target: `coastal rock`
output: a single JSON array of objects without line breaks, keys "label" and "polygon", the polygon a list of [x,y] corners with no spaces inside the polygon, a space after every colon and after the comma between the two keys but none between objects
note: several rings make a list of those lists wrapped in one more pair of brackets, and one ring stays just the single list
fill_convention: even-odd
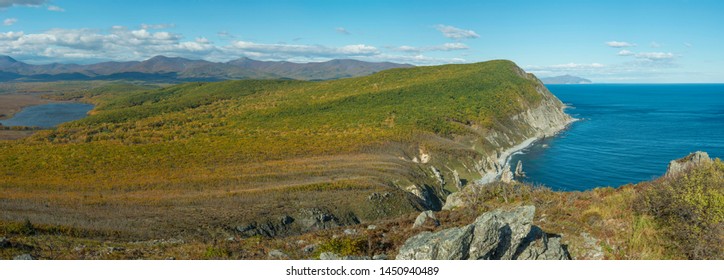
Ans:
[{"label": "coastal rock", "polygon": [[503,169],[502,174],[500,180],[503,182],[507,183],[511,183],[513,180],[513,174],[510,170],[510,166],[509,165],[505,165]]},{"label": "coastal rock", "polygon": [[[512,153],[539,139],[555,135],[569,124],[575,120],[564,112],[565,105],[548,91],[543,84],[537,81],[536,92],[542,96],[541,102],[537,106],[529,108],[518,114],[511,116],[508,121],[512,124],[505,127],[500,127],[487,132],[484,138],[488,145],[497,148],[479,161],[479,171],[482,176],[476,183],[484,184],[500,180],[512,179],[512,174],[503,174],[508,169],[504,166]],[[520,75],[528,79],[535,80],[535,76]],[[524,71],[519,70],[522,74]]]},{"label": "coastal rock", "polygon": [[442,259],[474,259],[533,260],[544,259],[548,260],[571,259],[566,246],[561,244],[559,236],[546,233],[532,224],[535,208],[534,206],[522,206],[509,210],[503,210],[499,209],[482,214],[472,224],[459,228],[450,228],[433,233],[429,232],[423,232],[408,239],[400,249],[396,259],[401,260]]},{"label": "coastal rock", "polygon": [[686,157],[670,161],[665,174],[665,177],[674,177],[692,168],[700,165],[706,163],[713,162],[709,156],[706,152],[696,151],[686,156]]},{"label": "coastal rock", "polygon": [[524,171],[523,170],[522,161],[519,160],[517,163],[516,168],[514,174],[515,178],[525,177],[526,176]]},{"label": "coastal rock", "polygon": [[436,217],[433,211],[431,210],[426,210],[428,211],[421,212],[416,219],[414,223],[412,229],[417,228],[422,226],[426,223],[431,223],[435,225],[433,226],[439,226],[440,224],[439,220]]}]

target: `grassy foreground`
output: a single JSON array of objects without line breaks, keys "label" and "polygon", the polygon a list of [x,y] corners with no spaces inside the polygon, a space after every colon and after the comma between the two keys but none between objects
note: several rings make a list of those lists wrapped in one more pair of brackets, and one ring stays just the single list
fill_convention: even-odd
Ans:
[{"label": "grassy foreground", "polygon": [[[617,188],[600,188],[582,192],[554,192],[547,188],[517,183],[496,183],[480,187],[468,198],[475,206],[436,213],[442,224],[439,228],[429,224],[420,228],[411,229],[416,213],[359,225],[318,231],[290,237],[276,238],[255,237],[247,238],[217,232],[217,238],[212,241],[173,239],[149,240],[137,242],[110,241],[113,236],[61,226],[35,225],[27,221],[0,223],[0,236],[8,236],[12,245],[0,250],[0,258],[8,258],[23,253],[29,253],[38,258],[63,259],[267,259],[315,259],[323,252],[370,257],[383,254],[392,259],[406,239],[424,230],[434,231],[470,223],[480,214],[495,208],[522,205],[535,205],[537,209],[534,223],[548,232],[561,234],[573,257],[579,259],[722,259],[724,252],[724,164],[718,159],[675,178],[663,178]],[[273,251],[284,253],[269,255]]]}]

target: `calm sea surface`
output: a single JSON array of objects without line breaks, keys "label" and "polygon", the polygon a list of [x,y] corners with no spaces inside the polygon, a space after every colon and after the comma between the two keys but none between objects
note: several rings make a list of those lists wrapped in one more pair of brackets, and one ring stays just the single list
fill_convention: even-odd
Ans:
[{"label": "calm sea surface", "polygon": [[93,105],[80,103],[52,103],[48,104],[38,105],[24,108],[19,112],[15,114],[12,118],[5,120],[0,120],[0,123],[6,126],[34,126],[46,128],[57,126],[59,124],[79,119],[85,117],[88,112],[93,109]]},{"label": "calm sea surface", "polygon": [[511,164],[513,168],[520,159],[527,177],[524,181],[543,184],[556,190],[584,190],[600,186],[615,186],[647,180],[663,175],[670,160],[682,157],[691,152],[699,150],[708,152],[711,157],[724,157],[724,84],[643,84],[639,85],[623,84],[592,84],[588,85],[548,85],[549,90],[570,107],[566,112],[581,120],[572,124],[568,129],[557,136],[543,140],[512,157]]}]

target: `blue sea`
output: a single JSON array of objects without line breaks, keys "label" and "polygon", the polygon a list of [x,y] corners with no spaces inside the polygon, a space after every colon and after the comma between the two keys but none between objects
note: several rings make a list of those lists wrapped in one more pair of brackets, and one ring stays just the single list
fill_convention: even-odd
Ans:
[{"label": "blue sea", "polygon": [[664,175],[669,161],[686,156],[690,152],[699,150],[708,152],[711,157],[724,157],[724,84],[590,84],[586,85],[548,85],[549,90],[563,102],[571,107],[565,111],[579,120],[558,135],[538,142],[512,157],[510,165],[514,168],[520,159],[527,176],[523,181],[542,184],[557,190],[585,190],[602,186],[618,186],[652,179]]},{"label": "blue sea", "polygon": [[0,124],[7,126],[27,126],[31,127],[35,126],[45,128],[55,127],[59,124],[79,119],[85,117],[88,112],[93,109],[94,106],[90,104],[78,103],[50,103],[48,104],[31,106],[24,108],[19,112],[15,114],[12,118],[5,120],[0,120]]}]

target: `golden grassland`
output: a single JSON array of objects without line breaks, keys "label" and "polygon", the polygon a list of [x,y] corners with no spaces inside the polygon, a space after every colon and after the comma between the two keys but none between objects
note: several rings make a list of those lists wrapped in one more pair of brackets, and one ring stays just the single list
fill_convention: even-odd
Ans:
[{"label": "golden grassland", "polygon": [[[112,83],[66,85],[68,89],[45,96],[60,100],[79,100],[97,105],[89,117],[49,130],[39,131],[26,139],[0,142],[0,221],[21,222],[27,219],[33,223],[115,233],[126,238],[157,238],[176,237],[210,239],[210,232],[204,228],[233,232],[234,226],[307,208],[323,208],[340,217],[352,211],[362,222],[397,216],[421,210],[417,198],[399,188],[412,183],[433,185],[435,179],[409,159],[422,145],[432,149],[446,149],[455,137],[474,138],[510,116],[540,102],[540,84],[508,61],[493,61],[486,63],[388,70],[366,77],[321,82],[253,80],[182,84],[159,88],[140,85]],[[391,193],[393,198],[380,205],[369,204],[368,197],[375,193]],[[42,90],[48,84],[36,84],[34,90]]]},{"label": "golden grassland", "polygon": [[[323,230],[287,237],[274,238],[256,237],[245,238],[211,227],[200,228],[208,232],[207,239],[181,239],[173,238],[139,241],[122,241],[114,236],[123,234],[111,231],[96,232],[63,226],[37,225],[27,222],[0,222],[0,235],[9,236],[12,245],[0,251],[0,258],[8,258],[21,253],[30,253],[38,258],[65,259],[268,259],[271,250],[280,250],[290,259],[315,259],[322,252],[334,252],[342,255],[373,256],[381,253],[393,258],[406,239],[422,231],[434,231],[471,223],[479,214],[492,209],[526,205],[536,205],[535,223],[547,232],[559,234],[575,259],[588,259],[596,257],[594,253],[599,249],[604,259],[722,259],[723,255],[724,164],[719,159],[712,163],[697,168],[675,178],[661,178],[648,182],[614,188],[599,188],[582,192],[556,192],[544,187],[536,187],[519,183],[495,183],[480,187],[470,199],[474,199],[474,206],[438,212],[437,216],[443,226],[435,227],[429,224],[412,230],[416,212],[347,227]],[[343,230],[353,230],[354,234],[346,234]]]}]

